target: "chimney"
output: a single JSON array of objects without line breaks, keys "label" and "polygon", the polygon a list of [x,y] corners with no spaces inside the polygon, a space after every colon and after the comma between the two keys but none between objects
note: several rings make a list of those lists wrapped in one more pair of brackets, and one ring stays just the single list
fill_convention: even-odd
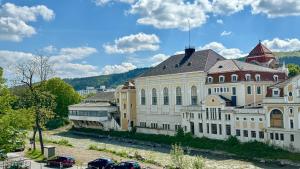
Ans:
[{"label": "chimney", "polygon": [[195,52],[195,48],[188,47],[190,48],[186,48],[185,51],[185,57],[189,57],[190,56]]}]

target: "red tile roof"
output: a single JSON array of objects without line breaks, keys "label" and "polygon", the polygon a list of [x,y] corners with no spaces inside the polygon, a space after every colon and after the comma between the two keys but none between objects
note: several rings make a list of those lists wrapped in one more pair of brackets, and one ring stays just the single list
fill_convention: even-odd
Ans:
[{"label": "red tile roof", "polygon": [[258,45],[256,45],[256,46],[249,54],[246,58],[246,62],[256,62],[254,61],[262,63],[270,61],[271,59],[275,59],[275,57],[271,51],[265,46],[264,46],[260,41]]}]

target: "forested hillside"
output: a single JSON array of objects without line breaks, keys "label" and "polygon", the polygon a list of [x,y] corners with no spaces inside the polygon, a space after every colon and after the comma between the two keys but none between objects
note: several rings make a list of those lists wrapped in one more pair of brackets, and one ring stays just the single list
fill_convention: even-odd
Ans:
[{"label": "forested hillside", "polygon": [[102,85],[104,85],[108,88],[113,88],[131,79],[133,79],[137,77],[149,69],[150,68],[137,68],[139,69],[135,69],[128,72],[118,74],[104,75],[96,76],[92,77],[78,78],[70,79],[66,79],[64,80],[75,88],[75,90],[79,90],[84,89],[88,86],[94,87],[98,87]]}]

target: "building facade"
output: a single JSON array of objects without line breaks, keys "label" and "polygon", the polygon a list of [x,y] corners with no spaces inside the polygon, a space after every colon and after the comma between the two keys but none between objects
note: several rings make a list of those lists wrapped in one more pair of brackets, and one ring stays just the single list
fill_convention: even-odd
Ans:
[{"label": "building facade", "polygon": [[280,64],[272,52],[260,43],[251,52],[246,58],[246,62],[234,60],[226,60],[221,56],[210,50],[196,52],[188,48],[184,54],[172,56],[168,59],[136,79],[135,80],[137,111],[137,122],[138,132],[156,134],[161,134],[174,135],[179,127],[197,137],[207,137],[207,138],[224,140],[231,136],[236,136],[241,142],[246,142],[255,140],[276,145],[286,149],[300,151],[300,145],[296,141],[300,135],[298,130],[300,126],[299,106],[300,100],[298,99],[300,82],[296,77],[292,80],[288,78],[288,71],[285,66]]}]

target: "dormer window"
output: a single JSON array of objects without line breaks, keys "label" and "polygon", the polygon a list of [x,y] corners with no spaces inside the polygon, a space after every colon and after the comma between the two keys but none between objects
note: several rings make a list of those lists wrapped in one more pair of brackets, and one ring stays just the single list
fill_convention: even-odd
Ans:
[{"label": "dormer window", "polygon": [[279,97],[280,93],[278,88],[276,88],[272,90],[272,96],[275,97]]},{"label": "dormer window", "polygon": [[275,82],[278,82],[278,75],[274,75],[273,78]]},{"label": "dormer window", "polygon": [[251,75],[250,74],[246,74],[245,77],[246,81],[250,81],[251,79]]},{"label": "dormer window", "polygon": [[212,83],[213,81],[213,77],[208,77],[207,79],[208,83]]},{"label": "dormer window", "polygon": [[260,74],[256,74],[255,77],[256,82],[257,81],[261,81],[261,77]]},{"label": "dormer window", "polygon": [[222,83],[225,81],[225,77],[222,75],[220,76],[219,77],[219,82]]},{"label": "dormer window", "polygon": [[231,81],[233,82],[237,82],[238,76],[239,75],[234,74],[232,75],[231,76]]}]

